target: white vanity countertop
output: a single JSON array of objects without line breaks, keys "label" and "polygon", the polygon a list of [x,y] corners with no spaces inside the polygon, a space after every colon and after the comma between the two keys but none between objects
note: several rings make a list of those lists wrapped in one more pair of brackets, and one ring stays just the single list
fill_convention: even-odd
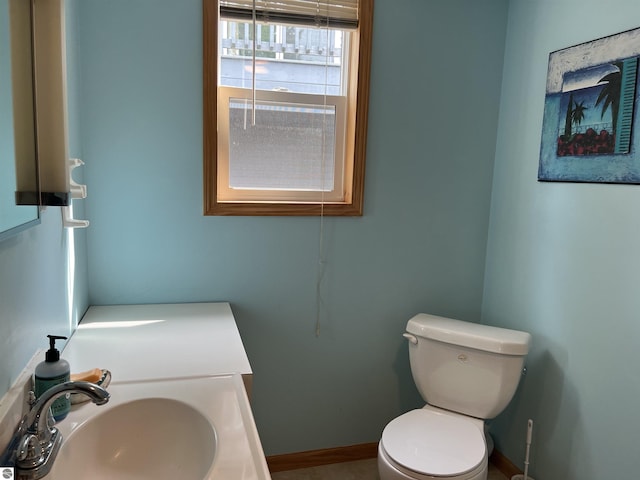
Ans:
[{"label": "white vanity countertop", "polygon": [[[270,475],[240,375],[228,375],[123,383],[108,386],[111,398],[104,406],[95,406],[89,402],[73,406],[67,418],[57,425],[63,438],[62,445],[50,473],[42,480],[131,479],[185,479],[201,478],[205,480],[270,480]],[[169,409],[181,406],[173,414],[167,411],[167,419],[157,418],[149,425],[144,424],[150,421],[146,413],[138,411],[140,418],[126,412],[138,402],[150,401],[150,408],[161,399],[174,401],[167,404]],[[194,439],[206,442],[213,432],[207,428],[207,422],[214,431],[212,444],[202,450],[192,443]],[[180,421],[188,423],[192,432],[178,424],[173,415],[181,417]],[[117,445],[120,434],[124,438],[122,444]],[[173,449],[170,436],[178,443]],[[185,415],[191,408],[196,411]],[[195,427],[194,421],[199,422],[199,427]]]},{"label": "white vanity countertop", "polygon": [[141,305],[91,306],[64,349],[61,356],[69,362],[72,374],[96,368],[111,370],[113,383],[120,382],[241,373],[249,390],[252,371],[229,304],[225,303],[192,303],[188,304],[161,304]]},{"label": "white vanity countertop", "polygon": [[[81,427],[84,414],[98,415],[136,398],[159,397],[176,399],[196,407],[216,428],[216,457],[206,478],[225,478],[243,480],[268,480],[270,476],[247,396],[250,391],[251,368],[229,303],[181,304],[98,306],[90,307],[63,351],[61,356],[69,361],[72,373],[98,368],[111,370],[112,376],[111,384],[107,389],[111,394],[111,401],[101,408],[90,405],[77,405],[62,423],[66,425],[63,435],[70,440]],[[52,480],[59,479],[55,464],[51,474]],[[240,381],[241,374],[245,389]],[[61,477],[69,478],[66,473]]]}]

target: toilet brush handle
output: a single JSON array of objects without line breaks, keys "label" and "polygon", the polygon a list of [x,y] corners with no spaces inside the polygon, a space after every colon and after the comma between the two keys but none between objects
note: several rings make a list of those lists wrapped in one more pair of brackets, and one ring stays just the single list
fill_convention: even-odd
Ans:
[{"label": "toilet brush handle", "polygon": [[532,440],[532,434],[533,422],[530,418],[527,423],[527,429],[526,446],[524,467],[524,476],[523,480],[527,480],[528,478],[529,459],[530,451],[530,447]]}]

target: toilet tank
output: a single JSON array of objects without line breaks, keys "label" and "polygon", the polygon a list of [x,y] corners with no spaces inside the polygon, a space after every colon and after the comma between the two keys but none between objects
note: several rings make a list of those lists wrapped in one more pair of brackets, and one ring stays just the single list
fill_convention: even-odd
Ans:
[{"label": "toilet tank", "polygon": [[501,413],[511,400],[520,380],[531,337],[529,333],[467,322],[425,314],[419,314],[408,321],[406,336],[409,340],[409,351],[412,374],[417,388],[428,404],[481,419],[491,419]]}]

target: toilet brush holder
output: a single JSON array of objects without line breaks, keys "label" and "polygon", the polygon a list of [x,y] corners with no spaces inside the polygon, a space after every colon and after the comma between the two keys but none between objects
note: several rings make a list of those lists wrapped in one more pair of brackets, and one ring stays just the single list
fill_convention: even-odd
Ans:
[{"label": "toilet brush holder", "polygon": [[532,477],[528,476],[529,458],[531,442],[532,442],[532,436],[533,422],[530,418],[527,423],[526,451],[525,455],[524,470],[524,474],[517,474],[512,476],[510,480],[534,480]]}]

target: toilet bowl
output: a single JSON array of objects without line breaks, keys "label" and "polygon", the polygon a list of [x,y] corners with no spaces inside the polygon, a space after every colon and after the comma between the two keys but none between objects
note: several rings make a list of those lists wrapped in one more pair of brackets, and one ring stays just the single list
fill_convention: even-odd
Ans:
[{"label": "toilet bowl", "polygon": [[485,419],[495,418],[505,408],[515,393],[529,348],[530,337],[529,333],[459,321],[420,313],[409,321],[404,336],[408,339],[412,374],[419,391],[427,403],[423,408],[412,410],[392,420],[384,429],[378,447],[378,469],[381,480],[487,480],[488,458],[494,443],[485,431]]},{"label": "toilet bowl", "polygon": [[486,478],[488,462],[488,452],[481,420],[463,416],[427,405],[423,408],[410,411],[393,420],[385,427],[378,448],[378,467],[381,480],[425,480],[429,479],[480,480]]}]

